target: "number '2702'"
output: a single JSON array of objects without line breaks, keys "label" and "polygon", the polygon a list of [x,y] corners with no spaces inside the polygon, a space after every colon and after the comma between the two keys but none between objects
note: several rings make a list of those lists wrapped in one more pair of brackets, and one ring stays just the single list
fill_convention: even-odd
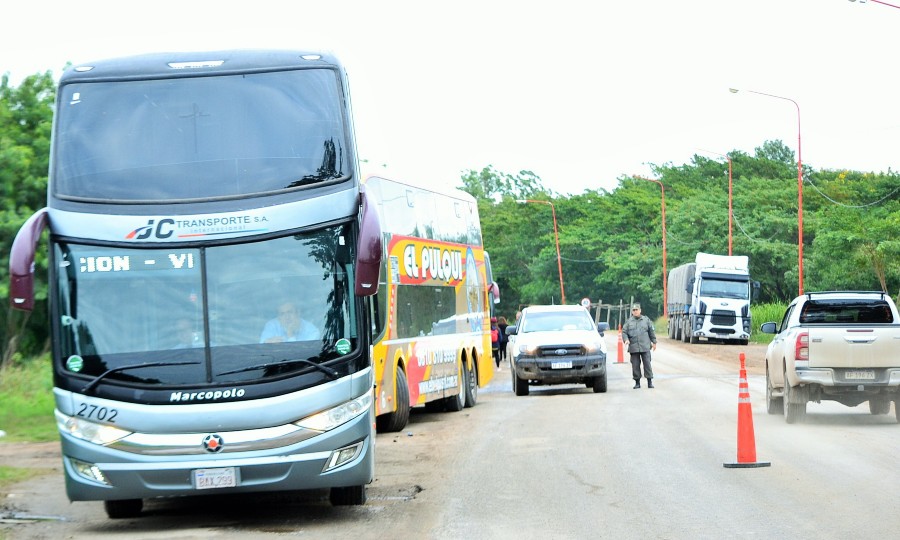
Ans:
[{"label": "number '2702'", "polygon": [[85,403],[80,403],[77,413],[77,416],[86,418],[92,420],[97,420],[106,422],[115,423],[115,419],[118,414],[118,410]]}]

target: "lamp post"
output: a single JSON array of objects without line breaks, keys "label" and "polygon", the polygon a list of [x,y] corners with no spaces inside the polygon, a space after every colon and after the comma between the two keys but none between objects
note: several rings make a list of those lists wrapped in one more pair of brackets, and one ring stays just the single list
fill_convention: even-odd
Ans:
[{"label": "lamp post", "polygon": [[667,234],[666,229],[665,198],[665,190],[663,185],[659,180],[651,179],[639,176],[635,176],[638,178],[657,183],[661,189],[661,210],[662,232],[662,273],[663,295],[663,316],[668,319],[667,292],[667,269],[666,238]]},{"label": "lamp post", "polygon": [[[869,0],[875,3],[881,4],[883,5],[900,9],[900,6],[881,1],[882,0]],[[860,3],[865,3],[866,0],[860,0]],[[851,2],[855,2],[857,0],[848,0]]]},{"label": "lamp post", "polygon": [[710,151],[708,150],[700,150],[702,151],[721,156],[727,159],[728,163],[728,256],[732,255],[732,237],[733,207],[732,182],[732,159],[728,155]]},{"label": "lamp post", "polygon": [[543,200],[517,199],[516,202],[521,204],[530,203],[546,204],[551,207],[556,248],[558,266],[559,280],[562,304],[566,304],[563,277],[559,244],[559,239],[556,216],[555,212],[555,208],[552,202]]},{"label": "lamp post", "polygon": [[[799,295],[802,295],[804,291],[803,248],[803,182],[802,173],[800,109],[797,102],[789,98],[761,92],[751,90],[747,90],[747,92],[773,98],[789,101],[795,106],[797,113],[798,149],[797,158],[798,210],[798,281]],[[739,89],[729,88],[730,93],[737,93]]]}]

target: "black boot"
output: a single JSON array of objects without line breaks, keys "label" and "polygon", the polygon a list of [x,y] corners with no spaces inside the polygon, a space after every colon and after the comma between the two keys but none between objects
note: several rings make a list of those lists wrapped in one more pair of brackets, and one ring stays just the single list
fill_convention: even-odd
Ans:
[{"label": "black boot", "polygon": [[635,379],[635,384],[633,388],[634,389],[640,389],[641,385],[640,384],[640,379]]},{"label": "black boot", "polygon": [[652,380],[653,379],[648,378],[647,381],[647,387],[652,389],[654,386]]}]

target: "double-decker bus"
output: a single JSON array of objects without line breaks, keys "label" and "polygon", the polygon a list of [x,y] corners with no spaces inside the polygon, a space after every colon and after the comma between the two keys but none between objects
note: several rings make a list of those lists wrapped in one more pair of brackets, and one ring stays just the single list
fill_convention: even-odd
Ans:
[{"label": "double-decker bus", "polygon": [[329,488],[333,505],[363,504],[374,474],[375,382],[371,350],[388,322],[377,294],[384,249],[376,205],[360,180],[346,73],[332,55],[291,51],[220,51],[216,52],[153,54],[73,66],[60,77],[54,120],[47,207],[34,214],[17,233],[10,259],[12,307],[28,311],[34,306],[34,257],[43,230],[49,230],[49,302],[56,419],[59,427],[67,494],[72,501],[101,500],[111,519],[140,515],[144,498]]},{"label": "double-decker bus", "polygon": [[375,406],[379,431],[398,431],[407,425],[411,406],[423,405],[432,410],[458,411],[476,404],[479,387],[487,384],[493,376],[489,320],[494,302],[499,300],[499,289],[493,280],[488,253],[484,251],[476,200],[466,192],[427,187],[371,176],[365,180],[365,192],[371,196],[383,231],[384,265],[377,301],[377,313],[386,314],[374,344],[372,354],[376,383]]}]

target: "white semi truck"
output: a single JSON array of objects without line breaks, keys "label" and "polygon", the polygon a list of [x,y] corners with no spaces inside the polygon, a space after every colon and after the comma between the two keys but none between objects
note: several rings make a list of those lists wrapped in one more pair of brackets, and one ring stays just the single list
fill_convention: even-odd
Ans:
[{"label": "white semi truck", "polygon": [[670,338],[697,344],[702,339],[747,345],[751,330],[750,302],[754,292],[760,283],[751,281],[749,273],[749,260],[747,256],[729,256],[697,253],[695,261],[678,266],[670,271],[667,278],[668,308],[668,333]]}]

